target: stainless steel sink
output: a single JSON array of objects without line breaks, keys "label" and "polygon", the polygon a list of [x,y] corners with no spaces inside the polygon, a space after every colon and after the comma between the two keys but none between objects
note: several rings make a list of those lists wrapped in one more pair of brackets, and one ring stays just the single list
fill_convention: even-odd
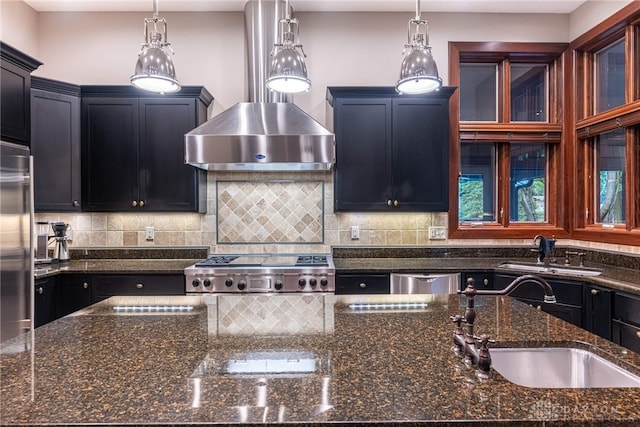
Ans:
[{"label": "stainless steel sink", "polygon": [[500,268],[505,268],[524,272],[567,275],[574,276],[597,276],[601,274],[601,271],[596,269],[584,267],[569,267],[557,265],[552,265],[548,266],[533,264],[513,262],[506,262],[499,265]]},{"label": "stainless steel sink", "polygon": [[640,387],[640,377],[595,354],[583,349],[571,348],[494,348],[490,350],[493,368],[510,382],[526,387],[537,388],[619,388]]}]

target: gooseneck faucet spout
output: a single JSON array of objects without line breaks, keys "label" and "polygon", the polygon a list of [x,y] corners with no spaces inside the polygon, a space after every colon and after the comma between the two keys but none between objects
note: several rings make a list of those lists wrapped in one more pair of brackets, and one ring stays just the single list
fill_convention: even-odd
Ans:
[{"label": "gooseneck faucet spout", "polygon": [[543,279],[534,275],[522,275],[513,280],[508,286],[501,290],[479,290],[475,288],[473,278],[468,278],[466,289],[457,292],[466,296],[466,308],[463,316],[459,315],[450,317],[455,325],[453,336],[453,351],[457,354],[463,356],[463,362],[467,365],[476,367],[476,375],[480,378],[485,379],[490,378],[491,357],[487,344],[495,342],[487,335],[475,336],[474,325],[476,315],[475,300],[475,295],[500,296],[509,295],[523,283],[532,282],[541,286],[545,294],[544,303],[555,303],[556,299],[551,286]]}]

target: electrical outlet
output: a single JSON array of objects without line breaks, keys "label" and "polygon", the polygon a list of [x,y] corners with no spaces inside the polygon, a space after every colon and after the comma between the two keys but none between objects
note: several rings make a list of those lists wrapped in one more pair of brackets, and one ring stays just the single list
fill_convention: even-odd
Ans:
[{"label": "electrical outlet", "polygon": [[352,226],[351,227],[351,238],[352,240],[356,240],[360,238],[360,233],[359,226],[355,225],[354,225]]},{"label": "electrical outlet", "polygon": [[146,227],[145,228],[145,239],[149,241],[155,240],[154,239],[154,227],[148,226]]},{"label": "electrical outlet", "polygon": [[447,231],[446,227],[437,226],[433,226],[428,228],[429,234],[429,239],[432,240],[446,240],[447,236]]}]

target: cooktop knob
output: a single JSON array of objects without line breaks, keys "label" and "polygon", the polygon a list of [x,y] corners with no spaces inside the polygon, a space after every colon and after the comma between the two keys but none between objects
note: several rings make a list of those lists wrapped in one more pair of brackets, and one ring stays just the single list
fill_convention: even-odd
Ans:
[{"label": "cooktop knob", "polygon": [[300,287],[304,287],[306,284],[306,279],[302,278],[301,277],[298,281],[298,283]]},{"label": "cooktop knob", "polygon": [[225,286],[227,287],[231,287],[233,284],[233,280],[229,278],[225,280]]},{"label": "cooktop knob", "polygon": [[246,287],[246,282],[242,280],[240,281],[239,281],[237,286],[239,290],[244,290]]},{"label": "cooktop knob", "polygon": [[274,288],[277,290],[281,290],[283,286],[283,283],[280,281],[276,281],[274,285]]},{"label": "cooktop knob", "polygon": [[323,278],[325,277],[321,278],[320,285],[324,287],[328,285],[328,281],[327,278]]},{"label": "cooktop knob", "polygon": [[317,280],[315,278],[311,278],[309,281],[310,286],[315,287],[317,283]]},{"label": "cooktop knob", "polygon": [[211,280],[209,279],[205,279],[203,283],[204,287],[210,287],[211,285]]},{"label": "cooktop knob", "polygon": [[196,279],[192,280],[192,286],[196,288],[199,287],[200,283],[200,280],[199,279]]}]

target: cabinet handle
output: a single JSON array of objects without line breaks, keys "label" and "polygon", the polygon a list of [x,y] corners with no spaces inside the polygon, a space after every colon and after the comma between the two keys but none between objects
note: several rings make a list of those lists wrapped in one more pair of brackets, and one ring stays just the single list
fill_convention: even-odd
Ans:
[{"label": "cabinet handle", "polygon": [[367,287],[366,283],[363,282],[359,284],[359,287],[363,289]]},{"label": "cabinet handle", "polygon": [[483,284],[484,286],[488,286],[489,284],[489,280],[486,278],[483,279]]},{"label": "cabinet handle", "polygon": [[72,206],[75,207],[79,207],[80,205],[78,201],[76,200],[75,199],[72,203]]},{"label": "cabinet handle", "polygon": [[137,207],[138,204],[137,201],[133,200],[135,201],[132,201],[132,205],[133,207]]},{"label": "cabinet handle", "polygon": [[640,338],[640,331],[637,331],[636,334],[637,337]]},{"label": "cabinet handle", "polygon": [[142,283],[138,283],[135,285],[137,289],[142,289],[144,285]]},{"label": "cabinet handle", "polygon": [[394,207],[397,207],[399,203],[398,203],[397,199],[396,201],[395,199],[393,203]]},{"label": "cabinet handle", "polygon": [[139,205],[140,207],[144,207],[145,203],[142,199],[139,203]]},{"label": "cabinet handle", "polygon": [[540,311],[542,310],[542,309],[541,305],[537,305],[539,306],[536,306],[536,309]]},{"label": "cabinet handle", "polygon": [[44,291],[43,287],[39,287],[38,289],[38,293],[41,294],[45,293],[44,292]]},{"label": "cabinet handle", "polygon": [[591,291],[590,291],[592,295],[596,295],[600,293],[600,291],[596,289],[591,289]]},{"label": "cabinet handle", "polygon": [[83,283],[83,288],[86,289],[89,287],[88,283],[86,282]]},{"label": "cabinet handle", "polygon": [[392,206],[392,202],[391,199],[388,199],[387,202],[387,206],[391,207]]}]

